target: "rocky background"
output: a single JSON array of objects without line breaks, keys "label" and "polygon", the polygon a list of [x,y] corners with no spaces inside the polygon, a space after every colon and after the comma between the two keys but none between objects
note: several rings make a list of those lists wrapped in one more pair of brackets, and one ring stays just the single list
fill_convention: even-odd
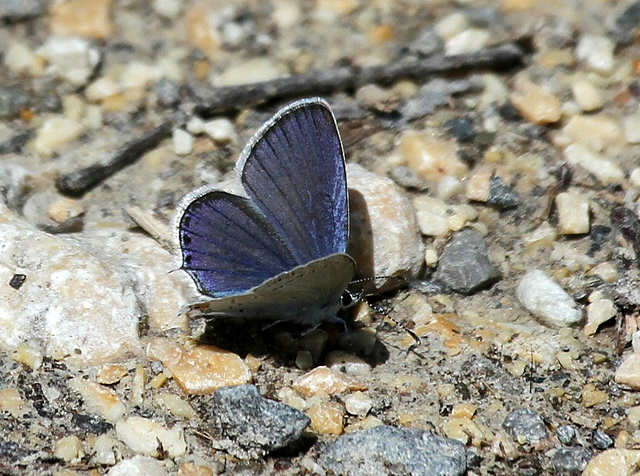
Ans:
[{"label": "rocky background", "polygon": [[[266,1],[0,0],[0,473],[73,475],[350,474],[518,474],[635,474],[640,467],[640,339],[638,332],[640,233],[637,202],[640,195],[640,2],[596,0],[569,1],[276,0]],[[409,279],[401,290],[399,280],[377,280],[368,304],[356,308],[348,330],[328,324],[310,333],[285,323],[264,330],[265,322],[188,319],[179,309],[198,298],[192,283],[181,271],[171,221],[181,197],[197,186],[229,181],[243,144],[280,107],[300,97],[322,95],[337,116],[347,156],[352,222],[349,251],[357,260],[361,276],[400,275]]]}]

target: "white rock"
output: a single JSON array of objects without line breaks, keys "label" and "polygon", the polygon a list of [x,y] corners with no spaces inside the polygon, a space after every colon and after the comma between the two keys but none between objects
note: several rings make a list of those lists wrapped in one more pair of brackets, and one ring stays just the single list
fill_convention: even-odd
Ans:
[{"label": "white rock", "polygon": [[615,305],[610,299],[599,299],[589,304],[586,309],[587,317],[587,322],[584,329],[585,335],[591,335],[595,333],[599,325],[609,320],[615,316],[617,312]]},{"label": "white rock", "polygon": [[119,83],[121,87],[125,89],[136,88],[141,88],[163,77],[161,69],[154,65],[151,65],[140,62],[131,62],[124,68],[120,75]]},{"label": "white rock", "polygon": [[213,81],[213,86],[228,86],[253,83],[274,80],[285,75],[286,70],[273,62],[272,60],[266,57],[259,57],[247,61],[243,63],[229,68],[221,75]]},{"label": "white rock", "polygon": [[623,126],[624,136],[627,142],[633,144],[640,143],[640,110],[631,115],[624,117],[622,121]]},{"label": "white rock", "polygon": [[[358,264],[358,270],[364,277],[387,276],[403,276],[408,279],[415,277],[421,268],[424,255],[424,247],[417,225],[416,219],[409,201],[403,194],[401,189],[391,180],[368,171],[357,164],[349,163],[347,169],[351,213],[350,220],[351,224],[348,251]],[[397,287],[402,282],[398,280],[375,280],[370,283],[378,290],[382,288],[391,289]]]},{"label": "white rock", "polygon": [[100,61],[100,50],[88,40],[76,37],[69,37],[65,38],[57,37],[50,37],[38,50],[38,54],[44,58],[48,63],[46,73],[55,75],[63,78],[72,84],[78,86],[86,84],[87,81]]},{"label": "white rock", "polygon": [[620,182],[624,179],[624,171],[616,164],[610,160],[605,159],[602,155],[593,152],[581,145],[577,144],[571,144],[565,148],[564,153],[566,160],[572,165],[577,165],[582,167],[595,176],[599,180],[605,184]]},{"label": "white rock", "polygon": [[97,415],[106,420],[112,422],[116,421],[122,417],[126,411],[125,405],[116,393],[111,389],[91,381],[76,377],[69,381],[69,387],[80,395],[83,399],[85,410]]},{"label": "white rock", "polygon": [[45,120],[37,132],[33,144],[34,149],[36,153],[43,157],[50,157],[63,148],[70,142],[74,141],[84,132],[85,128],[81,122],[76,120],[60,116],[53,116]]},{"label": "white rock", "polygon": [[122,91],[122,89],[118,83],[109,77],[100,77],[91,83],[85,90],[85,95],[88,100],[94,102],[101,101]]},{"label": "white rock", "polygon": [[477,213],[473,207],[466,205],[449,205],[440,200],[424,195],[414,197],[413,202],[419,227],[422,234],[429,236],[446,236],[452,231],[460,230],[469,221],[473,220],[477,217]]},{"label": "white rock", "polygon": [[578,59],[586,63],[592,69],[598,72],[605,73],[609,73],[613,70],[614,64],[614,54],[615,45],[614,41],[605,36],[593,35],[584,35],[580,40],[576,48],[576,55]]},{"label": "white rock", "polygon": [[614,377],[615,382],[619,384],[623,384],[628,386],[635,390],[640,390],[640,353],[634,352],[626,356],[618,368],[615,372]]},{"label": "white rock", "polygon": [[188,132],[182,129],[174,129],[173,134],[173,144],[174,152],[178,155],[187,155],[191,153],[193,149],[194,143],[194,139],[192,135]]},{"label": "white rock", "polygon": [[234,128],[233,123],[229,120],[225,118],[218,118],[202,123],[202,131],[212,138],[217,144],[226,144],[230,142],[235,141],[237,137]]},{"label": "white rock", "polygon": [[34,53],[27,44],[17,41],[11,41],[4,55],[4,63],[9,69],[15,73],[21,74],[29,72],[33,68],[34,62]]},{"label": "white rock", "polygon": [[517,286],[516,295],[519,302],[530,312],[545,324],[551,327],[565,327],[580,323],[582,319],[582,312],[577,306],[574,300],[556,283],[540,270],[533,270],[524,275]]},{"label": "white rock", "polygon": [[555,200],[558,213],[559,223],[559,231],[564,234],[584,234],[589,232],[590,226],[590,220],[589,216],[590,210],[589,199],[583,195],[571,191],[567,192],[563,192],[557,195]]},{"label": "white rock", "polygon": [[116,462],[116,460],[114,448],[122,443],[106,435],[100,435],[95,441],[93,448],[93,452],[92,461],[96,464],[113,466]]},{"label": "white rock", "polygon": [[346,395],[343,399],[344,404],[346,410],[349,414],[357,416],[362,417],[366,416],[371,409],[373,405],[373,400],[366,393],[358,391],[351,394]]},{"label": "white rock", "polygon": [[153,0],[153,9],[160,15],[166,18],[171,20],[175,19],[180,15],[182,8],[183,4],[182,0]]},{"label": "white rock", "polygon": [[464,14],[460,12],[455,12],[440,20],[434,25],[434,29],[441,38],[446,41],[465,30],[468,25],[468,20]]},{"label": "white rock", "polygon": [[137,455],[129,459],[121,461],[110,469],[106,476],[168,476],[167,472],[160,462],[153,458]]},{"label": "white rock", "polygon": [[603,106],[603,100],[600,91],[590,82],[586,80],[577,80],[572,86],[573,95],[580,108],[584,111],[593,111],[599,109]]},{"label": "white rock", "polygon": [[149,419],[137,416],[132,416],[125,420],[121,420],[116,423],[116,433],[119,439],[134,451],[149,456],[160,457],[160,449],[166,452],[172,458],[182,456],[186,451],[186,443],[184,439],[183,430],[177,426],[171,429],[168,429],[160,424]]},{"label": "white rock", "polygon": [[477,28],[473,28],[462,31],[448,40],[445,45],[445,53],[448,55],[455,55],[477,51],[485,47],[488,43],[491,37],[489,31]]},{"label": "white rock", "polygon": [[[18,269],[28,277],[22,287],[16,290],[7,285],[0,286],[0,348],[6,351],[14,349],[24,341],[43,342],[45,355],[56,358],[65,358],[67,364],[74,366],[96,365],[141,354],[142,350],[138,335],[138,316],[142,315],[140,303],[133,290],[137,285],[122,271],[88,253],[75,242],[41,232],[0,205],[0,262]],[[1,283],[9,283],[11,273],[6,267],[0,266]]]}]

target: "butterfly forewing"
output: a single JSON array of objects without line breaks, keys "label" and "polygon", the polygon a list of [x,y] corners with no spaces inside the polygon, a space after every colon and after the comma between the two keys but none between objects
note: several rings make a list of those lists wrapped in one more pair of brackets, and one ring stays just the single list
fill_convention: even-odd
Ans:
[{"label": "butterfly forewing", "polygon": [[240,163],[242,183],[248,195],[284,239],[298,265],[332,254],[345,252],[348,232],[348,208],[344,156],[336,122],[328,106],[322,100],[308,100],[295,103],[282,111],[256,135],[255,139],[247,148]]},{"label": "butterfly forewing", "polygon": [[200,292],[210,296],[221,296],[238,294],[258,285],[270,278],[296,266],[294,259],[278,234],[266,219],[248,199],[220,191],[210,191],[196,198],[187,205],[179,222],[179,238],[183,256],[183,267],[193,278]]}]

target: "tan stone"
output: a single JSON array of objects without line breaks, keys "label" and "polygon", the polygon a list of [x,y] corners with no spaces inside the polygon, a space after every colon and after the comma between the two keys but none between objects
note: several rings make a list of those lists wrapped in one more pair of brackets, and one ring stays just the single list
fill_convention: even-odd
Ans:
[{"label": "tan stone", "polygon": [[86,38],[105,40],[110,37],[114,30],[114,26],[110,18],[112,0],[73,0],[61,3],[57,2],[53,3],[51,7],[52,16],[51,21],[51,30],[55,35],[64,36],[78,36]]}]

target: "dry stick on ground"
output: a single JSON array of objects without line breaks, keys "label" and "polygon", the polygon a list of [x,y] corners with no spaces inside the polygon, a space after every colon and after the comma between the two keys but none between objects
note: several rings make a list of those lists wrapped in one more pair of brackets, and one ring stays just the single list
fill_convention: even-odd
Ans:
[{"label": "dry stick on ground", "polygon": [[[254,106],[274,99],[286,97],[296,97],[348,90],[367,84],[388,84],[401,79],[425,80],[436,75],[441,75],[473,69],[497,69],[511,67],[522,63],[524,56],[523,50],[513,42],[466,54],[447,56],[437,56],[411,61],[403,60],[387,65],[363,68],[347,67],[321,71],[252,84],[217,88],[208,90],[192,110],[195,114],[206,116],[234,111],[244,107]],[[74,196],[82,195],[102,181],[121,169],[134,162],[147,151],[157,146],[159,142],[170,135],[172,127],[171,121],[167,121],[141,136],[126,143],[112,155],[88,167],[60,176],[56,182],[56,186],[60,192]]]}]

